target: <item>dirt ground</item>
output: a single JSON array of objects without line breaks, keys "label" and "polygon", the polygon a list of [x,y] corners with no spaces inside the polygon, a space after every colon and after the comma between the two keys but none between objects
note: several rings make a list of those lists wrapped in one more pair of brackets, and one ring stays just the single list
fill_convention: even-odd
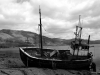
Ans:
[{"label": "dirt ground", "polygon": [[[19,49],[17,48],[6,48],[8,49],[4,48],[6,49],[0,49],[0,75],[91,75],[91,74],[90,72],[86,71],[82,71],[68,70],[64,70],[58,69],[54,70],[43,68],[35,68],[37,67],[30,68],[25,66],[22,62],[20,58],[19,51]],[[94,73],[93,72],[92,75],[100,75],[98,72],[98,74]]]}]

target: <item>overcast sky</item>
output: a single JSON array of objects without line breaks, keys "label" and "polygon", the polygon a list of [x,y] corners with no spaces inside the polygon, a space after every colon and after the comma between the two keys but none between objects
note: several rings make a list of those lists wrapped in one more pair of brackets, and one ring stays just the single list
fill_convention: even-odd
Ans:
[{"label": "overcast sky", "polygon": [[87,39],[89,34],[90,36],[91,34],[91,39],[94,40],[100,40],[100,0],[0,0],[0,29],[7,29],[20,30],[24,30],[28,31],[37,32],[38,33],[39,15],[39,4],[41,7],[42,19],[43,31],[43,35],[50,37],[55,38],[69,39],[74,38],[75,26],[78,25],[78,19],[80,14],[81,16],[81,21],[83,29],[82,34],[82,38]]}]

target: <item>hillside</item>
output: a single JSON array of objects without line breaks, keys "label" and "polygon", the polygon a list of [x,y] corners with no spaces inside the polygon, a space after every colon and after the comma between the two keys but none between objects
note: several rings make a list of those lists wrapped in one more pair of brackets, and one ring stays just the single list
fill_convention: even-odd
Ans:
[{"label": "hillside", "polygon": [[[39,38],[38,34],[31,32],[27,31],[23,31],[11,30],[7,29],[3,29],[1,30],[0,31],[0,46],[3,47],[12,47],[19,46],[17,47],[22,46],[35,45],[39,45]],[[63,43],[61,39],[56,39],[58,38],[54,39],[43,36],[43,44],[46,45],[61,45]]]},{"label": "hillside", "polygon": [[[3,29],[1,30],[0,31],[0,46],[3,47],[14,47],[18,46],[16,47],[23,46],[34,45],[38,46],[39,44],[39,38],[38,34],[32,32],[26,31],[11,30],[7,29]],[[43,36],[43,45],[65,45],[70,44],[71,41],[75,39],[64,40],[66,39],[53,38],[49,38],[45,36]],[[100,44],[100,40],[95,40],[97,41],[90,41],[91,44]],[[86,42],[88,40],[82,40]]]}]

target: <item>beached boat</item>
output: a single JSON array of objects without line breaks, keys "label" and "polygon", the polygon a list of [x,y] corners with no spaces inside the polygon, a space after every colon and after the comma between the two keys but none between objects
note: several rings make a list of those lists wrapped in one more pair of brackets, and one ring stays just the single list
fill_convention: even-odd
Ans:
[{"label": "beached boat", "polygon": [[[70,50],[60,50],[48,49],[50,48],[46,49],[46,48],[44,49],[42,45],[42,31],[41,16],[41,11],[39,7],[40,21],[40,25],[39,23],[40,29],[40,47],[23,47],[19,48],[20,54],[21,59],[26,66],[29,67],[36,67],[51,68],[57,69],[60,68],[58,69],[78,70],[88,70],[93,69],[91,70],[96,71],[96,66],[94,62],[93,64],[93,61],[92,56],[93,56],[91,52],[89,52],[89,49],[90,45],[89,47],[90,35],[88,38],[87,45],[86,43],[84,44],[83,45],[81,37],[82,27],[80,26],[76,26],[75,39],[75,40],[71,42],[71,48],[73,51],[71,54]],[[84,52],[85,50],[85,54],[81,54],[78,52],[82,51]],[[80,23],[80,17],[79,19],[79,25]]]}]

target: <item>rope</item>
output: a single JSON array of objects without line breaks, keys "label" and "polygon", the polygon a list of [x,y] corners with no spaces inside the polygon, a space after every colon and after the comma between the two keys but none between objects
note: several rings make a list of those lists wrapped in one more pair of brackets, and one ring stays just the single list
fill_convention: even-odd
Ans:
[{"label": "rope", "polygon": [[47,32],[45,28],[42,26],[45,31]]}]

